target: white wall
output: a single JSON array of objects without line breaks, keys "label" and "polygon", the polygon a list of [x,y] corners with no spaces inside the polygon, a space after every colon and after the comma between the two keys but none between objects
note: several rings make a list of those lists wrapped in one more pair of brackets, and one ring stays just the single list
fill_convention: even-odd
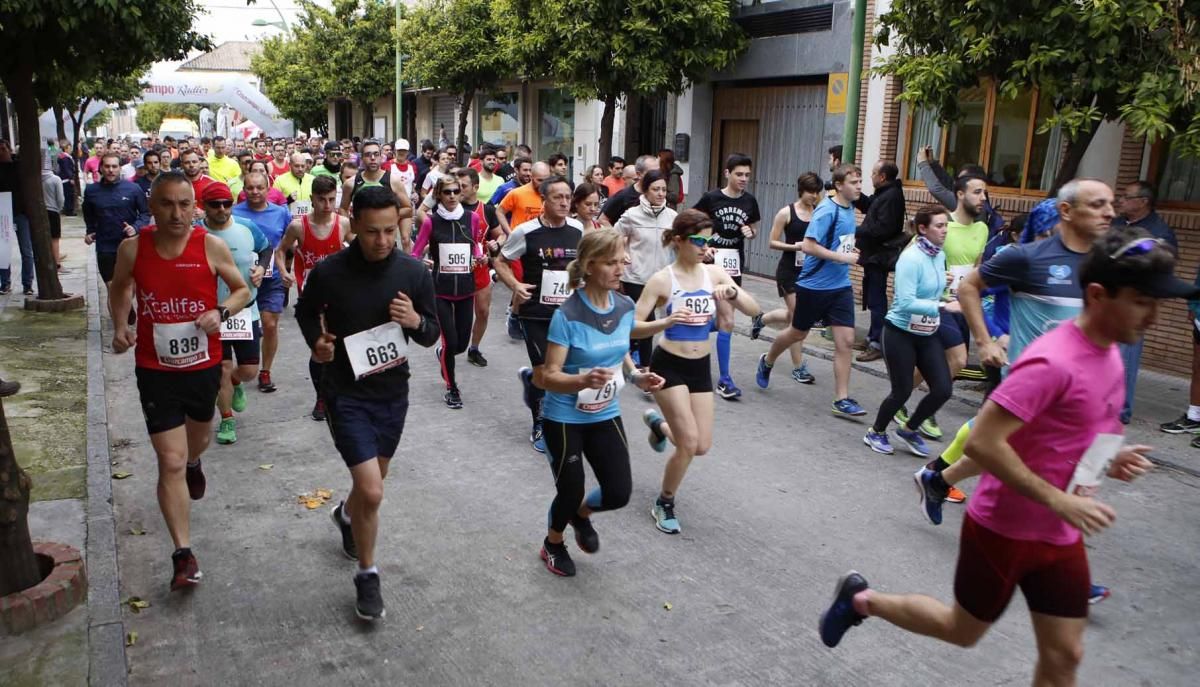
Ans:
[{"label": "white wall", "polygon": [[1090,177],[1103,180],[1111,186],[1116,184],[1120,161],[1122,143],[1125,127],[1122,123],[1107,121],[1100,125],[1080,164],[1077,176]]},{"label": "white wall", "polygon": [[[709,137],[706,132],[702,132],[698,135],[692,129],[693,101],[693,89],[691,87],[678,96],[675,107],[675,118],[674,127],[676,134],[687,134],[691,137],[689,153],[689,158],[693,157],[698,145],[709,146]],[[681,187],[685,190],[689,188],[691,162],[676,162],[684,171]],[[673,140],[667,144],[673,148]]]},{"label": "white wall", "polygon": [[[872,77],[868,83],[868,93],[864,126],[862,149],[858,152],[864,168],[863,183],[863,193],[870,194],[875,191],[870,178],[869,168],[880,159],[882,146],[883,122],[887,105],[885,101],[885,80],[880,77]],[[879,60],[886,58],[895,52],[891,45],[875,48],[869,58],[872,64],[877,64]],[[876,0],[876,18],[890,9],[890,0]],[[869,55],[864,54],[864,70]]]}]

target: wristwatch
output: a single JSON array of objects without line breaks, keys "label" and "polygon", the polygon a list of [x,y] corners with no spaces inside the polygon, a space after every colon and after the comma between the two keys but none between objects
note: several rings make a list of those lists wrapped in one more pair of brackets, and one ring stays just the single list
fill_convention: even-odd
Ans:
[{"label": "wristwatch", "polygon": [[228,308],[220,304],[217,308],[221,322],[225,322],[230,316],[230,312]]}]

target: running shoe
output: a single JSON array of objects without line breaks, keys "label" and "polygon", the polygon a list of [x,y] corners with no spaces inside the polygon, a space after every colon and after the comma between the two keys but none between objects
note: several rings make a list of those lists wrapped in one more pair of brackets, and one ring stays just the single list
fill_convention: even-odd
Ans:
[{"label": "running shoe", "polygon": [[600,542],[598,534],[591,522],[590,518],[581,518],[577,515],[570,520],[575,535],[575,539],[577,544],[582,551],[589,554],[597,553],[600,547]]},{"label": "running shoe", "polygon": [[507,324],[507,332],[510,338],[516,341],[522,341],[524,338],[523,331],[519,321],[512,313],[510,308],[507,315],[506,326]]},{"label": "running shoe", "polygon": [[651,514],[654,519],[657,529],[668,534],[679,534],[681,530],[679,523],[675,515],[673,502],[663,502],[660,498],[652,508]]},{"label": "running shoe", "polygon": [[228,445],[237,442],[236,427],[236,420],[232,417],[221,418],[216,436],[217,444]]},{"label": "running shoe", "polygon": [[950,503],[959,504],[965,502],[967,495],[956,487],[951,485],[946,496],[946,501]]},{"label": "running shoe", "polygon": [[736,386],[730,377],[720,377],[716,392],[722,398],[726,400],[735,400],[741,397],[742,393],[741,389]]},{"label": "running shoe", "polygon": [[869,347],[855,358],[857,362],[863,363],[876,361],[883,358],[883,354],[881,350],[873,347]]},{"label": "running shoe", "polygon": [[25,287],[23,293],[24,296],[33,296],[36,294],[35,293],[32,287]]},{"label": "running shoe", "polygon": [[896,429],[897,437],[904,443],[911,453],[919,457],[924,458],[929,456],[930,452],[919,432],[917,432],[900,427]]},{"label": "running shoe", "polygon": [[459,390],[455,388],[447,390],[444,396],[444,400],[448,408],[453,409],[462,409],[463,404]]},{"label": "running shoe", "polygon": [[385,617],[385,611],[381,592],[379,575],[373,572],[356,574],[354,579],[356,590],[356,596],[355,613],[361,619],[367,621],[374,621]]},{"label": "running shoe", "polygon": [[540,453],[545,454],[547,450],[543,432],[543,428],[542,423],[539,421],[534,423],[531,429],[530,441],[534,449]]},{"label": "running shoe", "polygon": [[345,557],[351,560],[358,560],[357,551],[351,526],[343,517],[345,507],[343,500],[331,510],[331,519],[338,528],[341,535],[342,543],[342,550]]},{"label": "running shoe", "polygon": [[0,398],[9,397],[14,395],[19,392],[21,386],[19,382],[0,380]]},{"label": "running shoe", "polygon": [[325,405],[322,399],[318,398],[315,403],[311,412],[311,417],[314,421],[323,422],[326,420],[326,412]]},{"label": "running shoe", "polygon": [[1171,434],[1192,433],[1200,433],[1200,421],[1191,420],[1185,412],[1177,420],[1161,424],[1160,429],[1162,432]]},{"label": "running shoe", "polygon": [[987,376],[980,365],[968,365],[961,369],[955,377],[955,381],[986,381]]},{"label": "running shoe", "polygon": [[188,487],[189,497],[193,500],[198,500],[202,499],[206,491],[206,478],[203,472],[201,462],[198,460],[194,465],[188,464],[185,471],[185,480]]},{"label": "running shoe", "polygon": [[894,451],[889,439],[887,432],[877,433],[872,429],[869,429],[862,440],[867,445],[875,452],[886,455],[892,455]]},{"label": "running shoe", "polygon": [[271,379],[270,371],[266,370],[260,370],[258,377],[258,390],[261,392],[268,393],[276,391],[276,386]]},{"label": "running shoe", "polygon": [[540,555],[547,569],[555,575],[569,577],[576,575],[576,569],[564,543],[555,544],[544,540]]},{"label": "running shoe", "polygon": [[1111,590],[1103,585],[1091,584],[1089,593],[1088,602],[1091,606],[1105,600],[1111,595]]},{"label": "running shoe", "polygon": [[7,295],[11,294],[11,287],[7,286],[0,286],[0,296]]},{"label": "running shoe", "polygon": [[523,366],[518,371],[518,377],[523,389],[523,399],[524,403],[530,410],[534,410],[535,398],[535,388],[532,381],[533,373],[532,369],[527,366]]},{"label": "running shoe", "polygon": [[666,436],[661,429],[661,425],[664,420],[658,409],[654,408],[650,408],[645,410],[642,415],[643,421],[650,430],[648,441],[653,450],[660,453],[664,452],[668,441]]},{"label": "running shoe", "polygon": [[172,554],[173,576],[170,585],[170,592],[194,586],[200,583],[203,575],[199,568],[196,558],[190,549],[179,549]]},{"label": "running shoe", "polygon": [[766,354],[762,354],[758,361],[756,373],[756,382],[759,387],[764,389],[768,388],[770,376],[773,366],[767,365],[766,358]]},{"label": "running shoe", "polygon": [[833,402],[832,407],[832,411],[835,416],[846,417],[859,417],[867,415],[867,411],[854,400],[849,397]]},{"label": "running shoe", "polygon": [[893,416],[893,420],[901,427],[905,427],[909,419],[907,408],[902,406]]},{"label": "running shoe", "polygon": [[1190,443],[1190,447],[1200,449],[1200,436],[1195,437]]},{"label": "running shoe", "polygon": [[932,469],[923,468],[913,473],[913,479],[919,495],[919,504],[923,515],[933,525],[940,525],[942,521],[942,503],[946,498],[946,494],[933,483],[933,478],[936,474]]},{"label": "running shoe", "polygon": [[792,369],[792,377],[797,383],[808,384],[815,384],[815,378],[809,371],[806,363],[802,363],[800,367]]},{"label": "running shoe", "polygon": [[750,333],[750,339],[755,340],[759,338],[762,331],[765,327],[765,325],[762,312],[752,317]]},{"label": "running shoe", "polygon": [[937,441],[943,439],[944,433],[938,424],[935,417],[932,416],[924,421],[917,430],[920,434],[929,439]]},{"label": "running shoe", "polygon": [[851,570],[838,580],[832,604],[821,616],[819,624],[819,633],[824,644],[831,648],[836,647],[846,632],[853,626],[859,625],[867,617],[855,612],[853,605],[853,598],[856,594],[869,588],[868,582],[858,572]]},{"label": "running shoe", "polygon": [[476,347],[468,350],[467,355],[467,359],[469,363],[478,367],[487,367],[488,361]]},{"label": "running shoe", "polygon": [[233,386],[232,400],[231,404],[234,411],[240,413],[245,411],[247,406],[246,394],[242,384],[238,384]]}]

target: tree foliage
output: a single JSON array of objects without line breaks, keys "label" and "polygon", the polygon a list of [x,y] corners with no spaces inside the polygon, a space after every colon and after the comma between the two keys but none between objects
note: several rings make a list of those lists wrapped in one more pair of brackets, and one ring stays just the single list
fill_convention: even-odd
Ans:
[{"label": "tree foliage", "polygon": [[144,133],[158,133],[164,118],[178,118],[187,119],[198,124],[200,111],[204,105],[191,103],[144,102],[138,105],[135,120],[138,130]]},{"label": "tree foliage", "polygon": [[493,91],[501,80],[514,76],[516,71],[510,51],[479,48],[492,45],[495,40],[495,25],[503,20],[494,9],[492,0],[426,0],[405,12],[399,31],[401,44],[410,54],[404,65],[405,80],[417,85],[455,93],[459,104],[457,139],[460,150],[465,146],[467,116],[477,94]]},{"label": "tree foliage", "polygon": [[284,117],[293,120],[301,130],[317,129],[324,131],[327,127],[327,99],[335,94],[331,91],[322,89],[316,76],[329,67],[323,63],[323,54],[311,44],[311,33],[272,37],[262,42],[262,51],[252,58],[252,69],[261,81],[263,91]]},{"label": "tree foliage", "polygon": [[890,11],[881,16],[876,44],[891,44],[897,51],[874,70],[878,73],[895,75],[903,81],[901,100],[936,110],[944,123],[959,119],[958,90],[978,85],[980,78],[994,79],[999,97],[1010,99],[1033,88],[1050,98],[1056,111],[1043,124],[1043,131],[1060,125],[1076,150],[1069,150],[1059,177],[1072,176],[1085,148],[1101,120],[1120,119],[1137,135],[1155,139],[1172,135],[1181,150],[1200,155],[1200,110],[1196,96],[1200,88],[1200,29],[1200,0],[898,0],[893,0]]},{"label": "tree foliage", "polygon": [[72,140],[78,141],[80,133],[85,129],[104,125],[112,115],[106,117],[98,124],[92,122],[103,116],[107,109],[97,114],[85,123],[83,119],[89,106],[94,102],[105,102],[115,105],[135,100],[141,95],[144,84],[141,78],[146,68],[132,68],[126,76],[110,75],[79,81],[71,91],[65,95],[62,100],[55,105],[70,116],[74,128]]}]

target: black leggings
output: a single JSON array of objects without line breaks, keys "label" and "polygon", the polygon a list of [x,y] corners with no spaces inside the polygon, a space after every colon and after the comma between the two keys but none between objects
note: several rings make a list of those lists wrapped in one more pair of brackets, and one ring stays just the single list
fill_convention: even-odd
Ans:
[{"label": "black leggings", "polygon": [[930,390],[909,417],[908,428],[915,429],[934,414],[951,397],[952,383],[942,344],[936,335],[922,336],[902,330],[887,321],[882,338],[882,348],[891,384],[891,392],[881,403],[873,429],[877,432],[883,432],[898,410],[908,401],[913,389],[914,368],[920,371]]},{"label": "black leggings", "polygon": [[[653,336],[642,339],[631,339],[631,352],[636,352],[636,358],[640,367],[648,367],[653,353]],[[646,285],[622,281],[622,292],[636,303],[639,299]],[[648,317],[647,321],[652,321],[656,318],[653,308]]]},{"label": "black leggings", "polygon": [[321,387],[321,380],[323,372],[327,363],[321,363],[314,360],[310,356],[308,364],[310,374],[310,378],[314,388],[318,396],[320,395]]},{"label": "black leggings", "polygon": [[435,297],[437,314],[441,331],[441,349],[440,360],[443,378],[449,388],[457,388],[455,377],[455,356],[465,352],[469,343],[473,325],[474,307],[474,296],[463,299],[453,300]]},{"label": "black leggings", "polygon": [[[608,420],[585,424],[569,424],[544,419],[544,433],[551,470],[555,477],[557,493],[551,505],[548,517],[548,527],[557,532],[563,532],[571,518],[575,517],[582,503],[595,512],[623,508],[629,501],[632,485],[628,447],[622,421],[619,416]],[[591,466],[599,486],[585,497],[585,477],[581,453]]]}]

